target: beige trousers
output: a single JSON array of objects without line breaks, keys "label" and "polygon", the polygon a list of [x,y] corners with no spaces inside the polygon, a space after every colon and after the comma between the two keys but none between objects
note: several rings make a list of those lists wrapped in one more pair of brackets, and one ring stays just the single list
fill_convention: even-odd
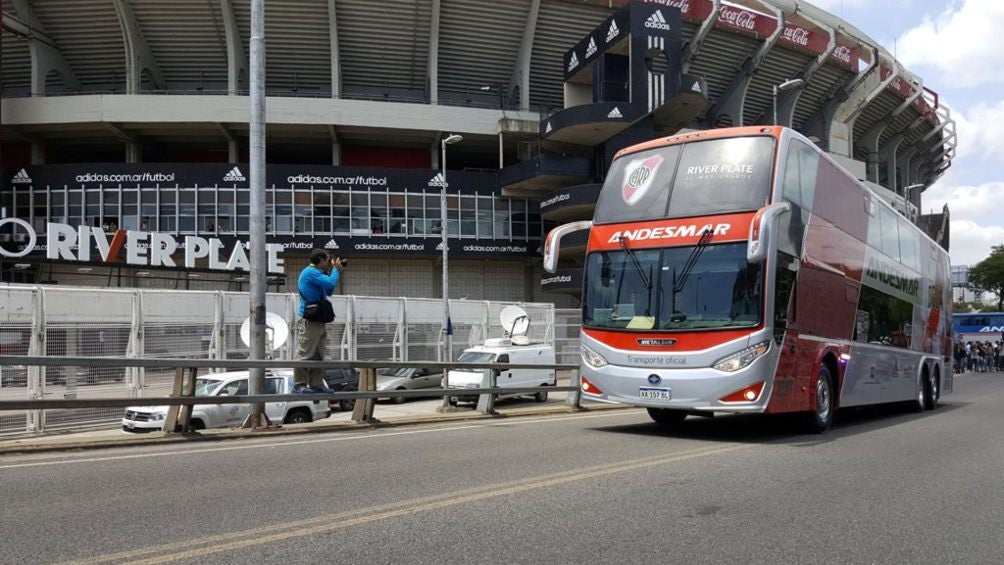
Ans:
[{"label": "beige trousers", "polygon": [[[297,346],[295,360],[323,360],[326,338],[326,327],[324,323],[308,321],[302,318],[297,318]],[[324,387],[323,370],[319,368],[294,368],[294,384],[304,384],[315,387]]]}]

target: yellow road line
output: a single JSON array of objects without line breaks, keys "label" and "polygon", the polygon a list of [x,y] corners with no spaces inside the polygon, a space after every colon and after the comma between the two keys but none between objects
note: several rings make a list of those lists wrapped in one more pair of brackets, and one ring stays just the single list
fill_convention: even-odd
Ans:
[{"label": "yellow road line", "polygon": [[520,481],[484,486],[355,510],[325,515],[303,520],[275,524],[238,532],[215,535],[178,542],[93,557],[70,562],[66,565],[95,565],[128,561],[133,565],[157,564],[206,556],[222,552],[289,540],[433,510],[477,502],[619,473],[726,453],[750,447],[750,445],[731,445],[724,447],[713,447],[638,459],[541,476]]}]

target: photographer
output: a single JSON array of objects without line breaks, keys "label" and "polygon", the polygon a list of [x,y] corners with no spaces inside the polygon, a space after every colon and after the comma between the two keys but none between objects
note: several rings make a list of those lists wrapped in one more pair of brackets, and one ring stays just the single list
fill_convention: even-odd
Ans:
[{"label": "photographer", "polygon": [[[334,315],[328,296],[332,295],[339,281],[345,263],[340,257],[332,261],[326,250],[316,249],[311,252],[310,263],[301,273],[298,279],[298,290],[300,297],[297,324],[297,348],[295,360],[323,360],[326,337],[326,323],[333,321]],[[323,379],[323,371],[319,368],[295,368],[294,373],[294,392],[329,392]]]}]

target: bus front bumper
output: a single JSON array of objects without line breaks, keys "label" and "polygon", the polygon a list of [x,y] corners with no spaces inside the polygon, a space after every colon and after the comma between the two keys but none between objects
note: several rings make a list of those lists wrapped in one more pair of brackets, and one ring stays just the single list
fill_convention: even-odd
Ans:
[{"label": "bus front bumper", "polygon": [[[762,413],[766,410],[771,392],[772,379],[775,363],[774,356],[768,355],[756,360],[748,366],[736,372],[726,373],[709,367],[701,368],[645,368],[607,365],[598,369],[583,363],[581,369],[582,377],[590,383],[593,387],[582,386],[583,399],[648,407],[713,412]],[[751,401],[743,393],[751,388],[755,390],[760,382],[763,386]],[[738,393],[741,401],[725,401],[721,399]]]}]

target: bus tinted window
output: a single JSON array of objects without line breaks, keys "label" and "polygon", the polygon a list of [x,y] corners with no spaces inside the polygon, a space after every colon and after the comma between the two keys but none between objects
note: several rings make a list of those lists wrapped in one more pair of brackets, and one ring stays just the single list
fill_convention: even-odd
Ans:
[{"label": "bus tinted window", "polygon": [[920,271],[920,240],[912,225],[904,218],[898,218],[899,224],[900,248],[902,261],[906,266],[915,271]]},{"label": "bus tinted window", "polygon": [[675,217],[759,209],[766,204],[772,168],[774,141],[769,137],[747,137],[688,143],[684,147],[670,200],[669,217]]},{"label": "bus tinted window", "polygon": [[792,141],[789,146],[789,150],[785,164],[785,171],[783,183],[783,197],[804,208],[811,210],[813,205],[816,185],[816,179],[819,166],[819,156],[817,152],[803,143],[796,141]]},{"label": "bus tinted window", "polygon": [[774,138],[764,136],[701,141],[655,149],[626,156],[614,161],[596,207],[595,223],[603,224],[755,210],[766,204],[773,165]]},{"label": "bus tinted window", "polygon": [[681,147],[677,145],[633,154],[617,160],[613,164],[608,174],[596,206],[595,223],[611,223],[653,219],[663,217],[669,197],[672,179]]},{"label": "bus tinted window", "polygon": [[899,228],[895,212],[883,206],[879,206],[879,212],[881,231],[881,237],[880,248],[883,253],[895,260],[900,260],[899,234]]}]

